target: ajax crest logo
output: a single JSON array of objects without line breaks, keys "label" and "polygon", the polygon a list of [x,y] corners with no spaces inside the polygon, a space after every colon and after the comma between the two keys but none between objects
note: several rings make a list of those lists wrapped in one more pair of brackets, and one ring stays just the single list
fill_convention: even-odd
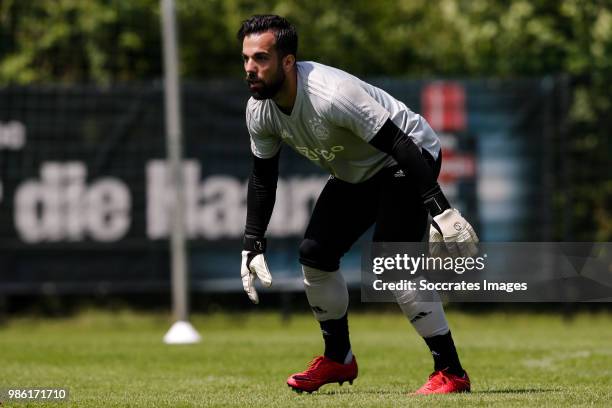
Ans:
[{"label": "ajax crest logo", "polygon": [[315,137],[320,140],[325,140],[329,138],[329,130],[324,125],[321,119],[316,117],[314,118],[313,118],[308,121],[311,129]]}]

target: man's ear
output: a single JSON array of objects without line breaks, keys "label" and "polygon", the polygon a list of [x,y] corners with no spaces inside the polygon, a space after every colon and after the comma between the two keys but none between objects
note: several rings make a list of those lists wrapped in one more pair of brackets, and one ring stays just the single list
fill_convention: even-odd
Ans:
[{"label": "man's ear", "polygon": [[283,66],[283,70],[287,73],[291,71],[292,70],[295,64],[296,60],[294,55],[293,54],[289,54],[284,57],[282,62]]}]

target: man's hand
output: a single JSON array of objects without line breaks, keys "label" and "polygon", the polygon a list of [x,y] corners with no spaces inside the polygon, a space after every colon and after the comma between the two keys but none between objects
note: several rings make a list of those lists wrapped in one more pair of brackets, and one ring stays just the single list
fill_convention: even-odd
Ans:
[{"label": "man's hand", "polygon": [[463,218],[458,210],[451,208],[434,217],[430,230],[430,252],[432,256],[443,256],[443,247],[445,247],[449,254],[454,257],[467,257],[477,255],[478,249],[476,245],[479,241],[477,236],[471,225]]},{"label": "man's hand", "polygon": [[259,304],[259,298],[254,286],[255,279],[259,278],[263,286],[268,287],[272,286],[272,278],[265,260],[263,253],[260,253],[243,250],[242,255],[241,275],[243,287],[249,298],[254,304]]}]

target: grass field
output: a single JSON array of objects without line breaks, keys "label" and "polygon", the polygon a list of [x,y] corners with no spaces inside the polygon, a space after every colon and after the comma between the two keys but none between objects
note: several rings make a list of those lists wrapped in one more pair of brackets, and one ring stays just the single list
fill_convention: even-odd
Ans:
[{"label": "grass field", "polygon": [[425,397],[407,395],[422,384],[431,370],[431,359],[424,344],[400,314],[355,314],[350,317],[353,347],[359,362],[360,374],[353,386],[327,385],[315,394],[295,394],[284,384],[287,375],[304,368],[306,363],[322,349],[318,327],[310,315],[296,315],[285,325],[277,315],[252,313],[194,316],[193,321],[203,336],[203,343],[192,346],[165,346],[160,340],[169,325],[168,316],[121,313],[85,312],[75,317],[55,320],[15,319],[0,327],[0,387],[68,387],[71,401],[60,403],[22,403],[4,402],[3,406],[62,407],[150,407],[259,406],[263,407],[314,406],[490,406],[612,406],[612,314],[578,315],[570,322],[553,315],[503,314],[470,315],[459,313],[448,313],[462,359],[472,379],[472,394]]}]

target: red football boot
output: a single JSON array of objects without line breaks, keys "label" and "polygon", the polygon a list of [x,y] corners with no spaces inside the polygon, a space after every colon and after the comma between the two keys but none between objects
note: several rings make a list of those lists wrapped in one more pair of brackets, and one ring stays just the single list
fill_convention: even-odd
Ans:
[{"label": "red football boot", "polygon": [[349,364],[340,364],[324,356],[319,356],[312,360],[309,364],[307,369],[303,372],[294,374],[289,377],[287,381],[288,386],[299,393],[305,391],[310,393],[315,391],[325,384],[338,382],[341,386],[346,380],[351,384],[358,374],[358,369],[355,356]]},{"label": "red football boot", "polygon": [[448,373],[446,369],[442,370],[436,371],[430,375],[428,381],[423,386],[413,393],[415,395],[442,394],[451,393],[470,392],[470,381],[467,372],[464,371],[464,376],[459,376]]}]

